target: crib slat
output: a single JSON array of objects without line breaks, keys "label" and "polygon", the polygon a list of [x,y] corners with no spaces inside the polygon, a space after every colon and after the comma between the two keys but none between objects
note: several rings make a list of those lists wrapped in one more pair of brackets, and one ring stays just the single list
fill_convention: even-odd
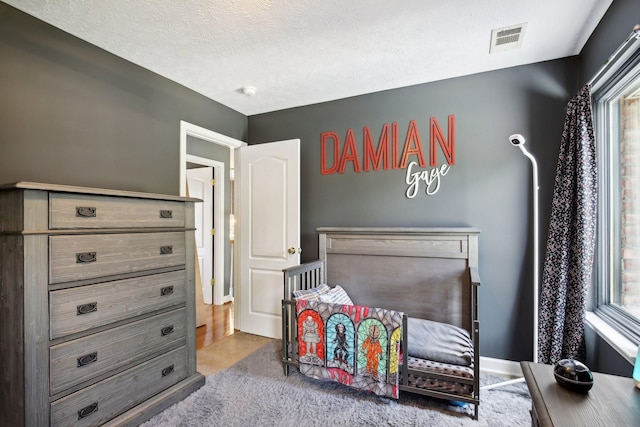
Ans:
[{"label": "crib slat", "polygon": [[284,299],[288,300],[292,298],[294,290],[305,290],[315,287],[321,283],[324,271],[324,262],[321,260],[314,261],[287,268],[283,270],[284,276]]}]

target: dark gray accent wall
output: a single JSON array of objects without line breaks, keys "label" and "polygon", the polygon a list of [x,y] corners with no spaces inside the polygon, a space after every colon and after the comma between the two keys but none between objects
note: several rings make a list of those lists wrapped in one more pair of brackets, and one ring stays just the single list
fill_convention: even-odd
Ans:
[{"label": "dark gray accent wall", "polygon": [[633,365],[622,356],[590,327],[585,327],[585,340],[587,352],[584,363],[591,369],[595,371],[620,376],[631,377],[633,372]]},{"label": "dark gray accent wall", "polygon": [[[530,162],[507,141],[510,134],[524,134],[529,149],[538,160],[540,176],[540,209],[541,267],[559,146],[567,102],[576,93],[577,57],[479,74],[249,117],[249,144],[294,138],[301,138],[301,223],[304,261],[314,259],[318,252],[315,228],[321,226],[473,226],[481,229],[479,270],[482,280],[479,299],[481,327],[481,356],[515,360],[532,360],[533,313],[532,304],[532,171]],[[402,149],[410,120],[416,121],[425,155],[429,158],[429,119],[435,116],[446,137],[448,115],[455,115],[456,161],[446,176],[442,177],[439,191],[430,197],[424,194],[424,185],[415,199],[406,198],[405,169],[356,173],[349,162],[343,174],[321,175],[321,133],[330,131],[338,133],[343,147],[348,129],[353,129],[358,152],[362,161],[363,127],[369,126],[376,146],[384,123],[398,123],[398,138]],[[444,163],[443,151],[437,148],[437,165]]]},{"label": "dark gray accent wall", "polygon": [[580,81],[581,85],[586,84],[606,62],[610,56],[614,53],[630,34],[636,24],[640,24],[640,3],[636,0],[615,0],[609,8],[595,30],[590,37],[580,53]]},{"label": "dark gray accent wall", "polygon": [[5,4],[0,2],[0,131],[0,183],[30,181],[173,194],[179,194],[179,161],[180,119],[240,140],[246,140],[247,117],[156,74],[109,53]]}]

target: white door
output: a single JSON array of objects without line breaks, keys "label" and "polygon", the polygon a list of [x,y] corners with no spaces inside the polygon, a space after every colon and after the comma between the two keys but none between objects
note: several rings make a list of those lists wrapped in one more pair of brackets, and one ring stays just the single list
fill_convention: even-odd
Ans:
[{"label": "white door", "polygon": [[203,292],[203,299],[205,304],[213,304],[213,294],[210,280],[213,278],[213,244],[211,231],[213,219],[212,216],[213,193],[212,189],[213,167],[202,167],[204,168],[187,169],[187,181],[189,196],[200,199],[204,202],[194,204],[196,229],[195,235],[198,263],[200,271],[200,275]]},{"label": "white door", "polygon": [[284,141],[246,146],[239,149],[236,167],[237,194],[239,210],[237,221],[236,236],[240,242],[238,266],[238,276],[240,329],[245,332],[275,338],[281,338],[281,301],[283,297],[283,269],[298,264],[300,260],[299,252],[300,240],[299,197],[300,140]]}]

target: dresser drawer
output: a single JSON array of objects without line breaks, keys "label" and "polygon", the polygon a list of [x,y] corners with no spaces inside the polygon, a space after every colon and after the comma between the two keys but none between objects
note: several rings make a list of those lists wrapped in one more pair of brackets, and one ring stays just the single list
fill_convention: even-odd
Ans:
[{"label": "dresser drawer", "polygon": [[65,193],[50,193],[49,200],[49,217],[51,229],[131,228],[136,227],[184,227],[185,221],[184,206],[181,202],[104,196],[84,195]]},{"label": "dresser drawer", "polygon": [[184,269],[170,272],[84,286],[53,291],[49,292],[50,334],[50,340],[105,325],[159,309],[186,304],[186,273]]},{"label": "dresser drawer", "polygon": [[52,346],[50,350],[50,391],[53,395],[73,386],[108,372],[113,369],[122,367],[135,361],[174,346],[185,343],[186,308],[176,310],[64,343]]},{"label": "dresser drawer", "polygon": [[51,284],[103,277],[110,275],[143,271],[158,268],[185,265],[185,234],[181,232],[163,232],[159,233],[92,234],[88,235],[62,235],[50,236],[50,251],[49,276]]},{"label": "dresser drawer", "polygon": [[116,375],[50,403],[52,426],[72,426],[76,427],[97,426],[135,406],[187,377],[186,359],[187,355],[186,347],[181,347]]}]

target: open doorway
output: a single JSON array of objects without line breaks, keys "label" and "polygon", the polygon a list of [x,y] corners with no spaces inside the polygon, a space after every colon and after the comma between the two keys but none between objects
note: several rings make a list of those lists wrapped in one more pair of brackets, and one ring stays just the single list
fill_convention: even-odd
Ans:
[{"label": "open doorway", "polygon": [[[214,201],[220,196],[216,194],[216,187],[214,177],[214,167],[191,162],[190,156],[187,156],[187,195],[202,200],[194,205],[194,214],[196,253],[196,289],[202,293],[202,298],[196,298],[196,302],[201,299],[204,304],[210,305],[214,303],[213,293],[214,279],[218,274],[214,276],[215,252],[215,231],[219,224],[214,227],[214,223],[219,221],[220,214]],[[198,297],[201,293],[197,292]]]},{"label": "open doorway", "polygon": [[[196,339],[198,349],[233,333],[234,327],[233,263],[231,235],[232,209],[231,196],[234,150],[245,143],[189,123],[181,121],[180,128],[180,191],[182,196],[187,196],[187,185],[189,181],[189,196],[204,200],[196,209],[196,222],[201,224],[196,231],[197,244],[211,250],[203,252],[196,261],[203,267],[195,274],[199,277],[196,292],[200,291],[202,298],[196,301],[197,324]],[[211,263],[210,271],[207,262]],[[206,202],[209,197],[211,202]]]}]

